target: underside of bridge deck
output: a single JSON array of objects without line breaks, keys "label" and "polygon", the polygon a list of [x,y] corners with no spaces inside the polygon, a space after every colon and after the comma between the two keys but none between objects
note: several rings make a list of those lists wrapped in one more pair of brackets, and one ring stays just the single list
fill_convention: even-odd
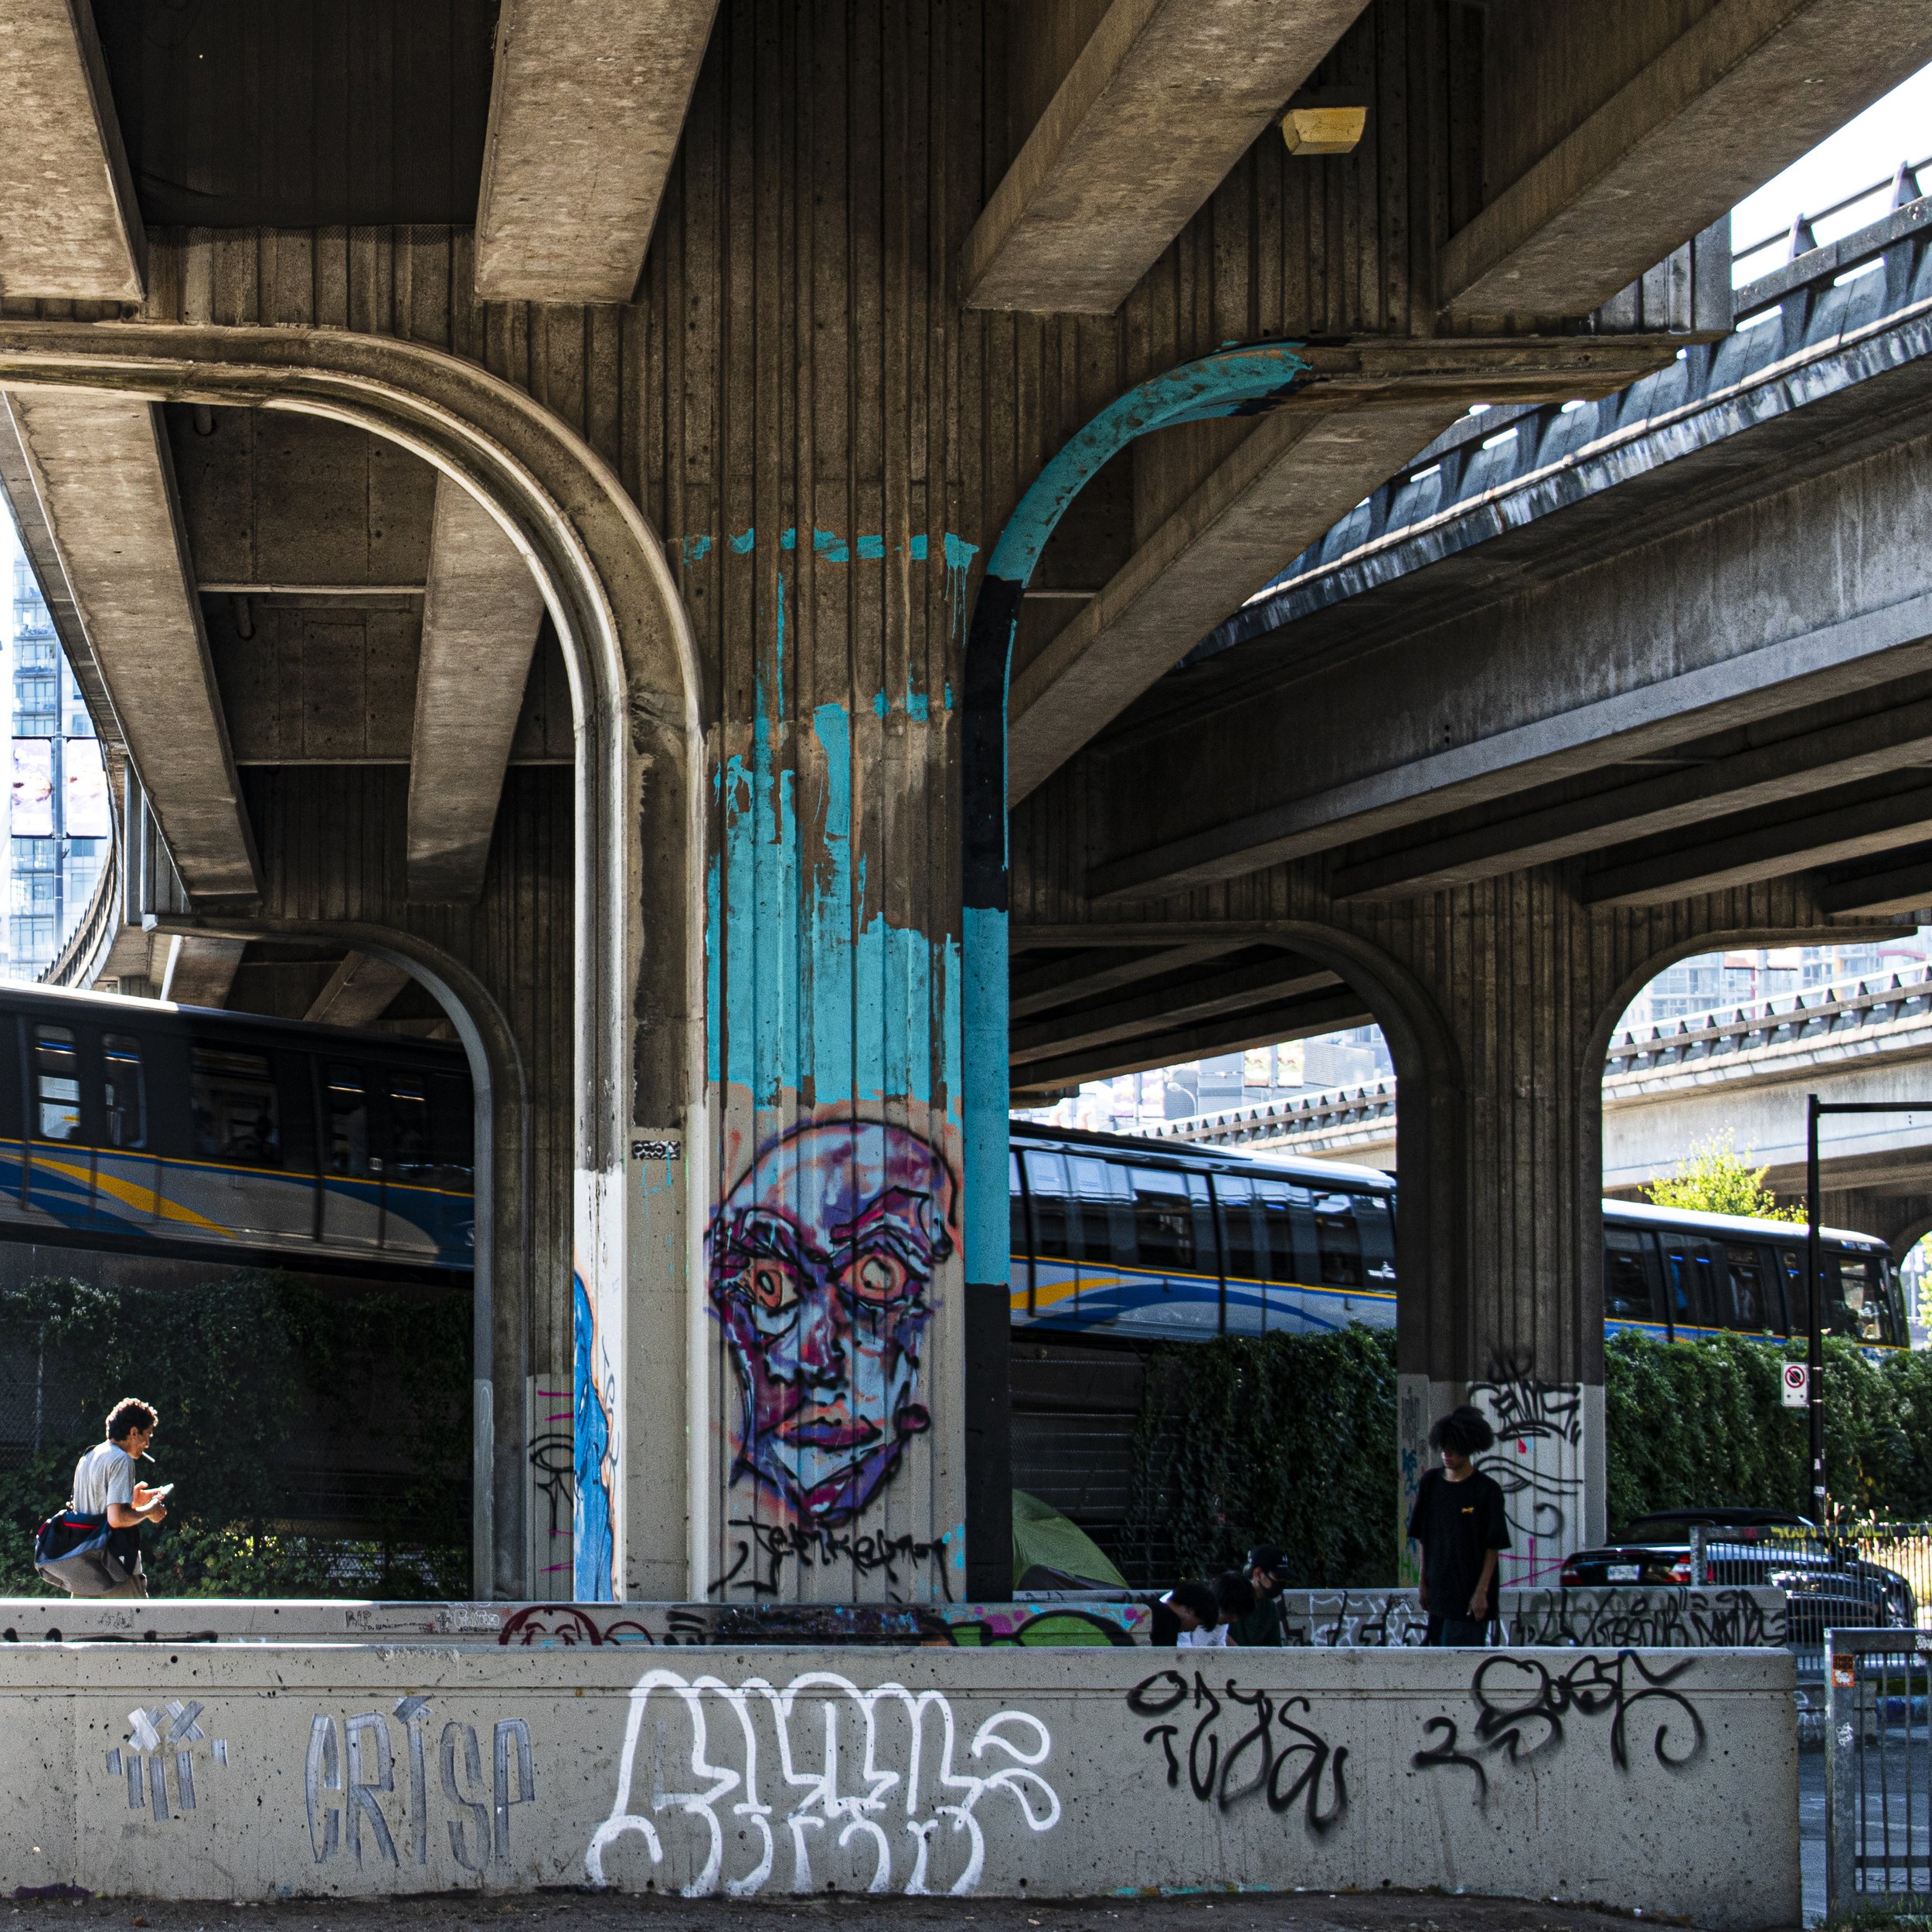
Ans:
[{"label": "underside of bridge deck", "polygon": [[[1057,0],[1052,5],[440,0],[435,5],[21,0],[0,77],[0,481],[104,742],[124,820],[112,883],[61,971],[136,992],[464,1043],[478,1083],[478,1587],[500,1594],[859,1598],[1008,1590],[1006,1103],[1113,1071],[1377,1019],[1403,1065],[1404,1480],[1430,1406],[1473,1390],[1537,1422],[1533,1496],[1545,1553],[1587,1532],[1601,1491],[1595,1132],[1582,1099],[1624,993],[1659,957],[1718,937],[1896,917],[1932,818],[1913,773],[1932,737],[1919,437],[1932,436],[1908,357],[1772,422],[1655,472],[1613,508],[1584,505],[1202,658],[1202,641],[1471,411],[1600,408],[1723,338],[1731,321],[1725,210],[1932,54],[1932,17],[1909,0],[1618,0],[1610,16],[1523,0]],[[1342,103],[1362,129],[1345,152],[1284,136],[1284,111]]]}]

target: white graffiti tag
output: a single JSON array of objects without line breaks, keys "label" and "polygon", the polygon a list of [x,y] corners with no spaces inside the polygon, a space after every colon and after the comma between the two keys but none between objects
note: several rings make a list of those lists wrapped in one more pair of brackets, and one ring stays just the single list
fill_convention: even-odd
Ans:
[{"label": "white graffiti tag", "polygon": [[[607,1885],[606,1852],[628,1833],[639,1836],[655,1868],[669,1859],[685,1896],[757,1894],[768,1884],[782,1854],[790,1864],[790,1890],[805,1893],[826,1879],[872,1892],[971,1893],[984,1873],[988,1845],[977,1808],[993,1792],[1005,1794],[1027,1831],[1047,1832],[1061,1818],[1059,1796],[1039,1770],[1053,1749],[1046,1725],[1026,1711],[999,1710],[978,1726],[959,1766],[954,1713],[944,1694],[888,1683],[866,1691],[835,1672],[807,1672],[780,1689],[757,1677],[734,1687],[710,1675],[689,1679],[662,1668],[648,1671],[632,1689],[614,1808],[592,1837],[584,1861],[590,1883]],[[743,1847],[743,1869],[726,1876],[728,1839]],[[651,1795],[639,1803],[640,1774],[648,1777]],[[669,1781],[689,1777],[691,1789],[667,1789]]]}]

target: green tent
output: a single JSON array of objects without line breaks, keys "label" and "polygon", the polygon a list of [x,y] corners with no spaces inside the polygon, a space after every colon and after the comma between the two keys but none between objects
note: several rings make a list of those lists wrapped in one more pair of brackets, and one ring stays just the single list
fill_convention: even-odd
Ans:
[{"label": "green tent", "polygon": [[1029,1570],[1040,1566],[1096,1586],[1126,1588],[1125,1580],[1090,1536],[1068,1518],[1029,1494],[1015,1490],[1012,1493],[1013,1577],[1015,1588]]}]

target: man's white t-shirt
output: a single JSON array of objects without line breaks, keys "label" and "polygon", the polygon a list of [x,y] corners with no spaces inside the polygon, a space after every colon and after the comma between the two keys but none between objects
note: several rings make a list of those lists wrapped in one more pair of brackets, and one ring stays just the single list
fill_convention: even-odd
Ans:
[{"label": "man's white t-shirt", "polygon": [[131,1507],[134,1476],[134,1458],[111,1440],[104,1440],[83,1455],[76,1466],[71,1506],[78,1515],[104,1515],[110,1504],[117,1502]]},{"label": "man's white t-shirt", "polygon": [[1175,1640],[1176,1648],[1216,1648],[1229,1647],[1229,1627],[1226,1623],[1218,1624],[1212,1631],[1197,1628],[1180,1632]]}]

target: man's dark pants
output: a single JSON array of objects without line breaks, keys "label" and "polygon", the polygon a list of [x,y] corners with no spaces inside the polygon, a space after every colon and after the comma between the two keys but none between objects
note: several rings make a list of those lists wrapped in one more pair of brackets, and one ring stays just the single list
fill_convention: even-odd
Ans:
[{"label": "man's dark pants", "polygon": [[1458,1619],[1430,1615],[1423,1640],[1427,1647],[1481,1648],[1488,1646],[1488,1620]]}]

